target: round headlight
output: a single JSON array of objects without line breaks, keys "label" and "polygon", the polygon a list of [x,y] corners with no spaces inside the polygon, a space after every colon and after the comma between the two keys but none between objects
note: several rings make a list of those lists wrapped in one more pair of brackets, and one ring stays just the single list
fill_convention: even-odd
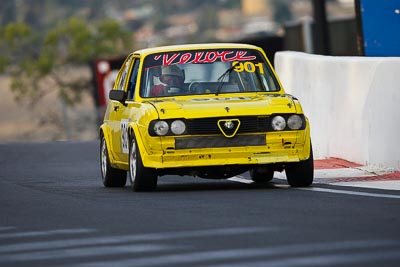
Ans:
[{"label": "round headlight", "polygon": [[185,123],[181,120],[176,120],[171,123],[171,132],[176,135],[180,135],[184,133],[186,131],[186,127]]},{"label": "round headlight", "polygon": [[160,136],[163,136],[167,134],[169,130],[169,127],[167,122],[163,121],[158,121],[154,124],[154,128],[153,129],[156,134]]},{"label": "round headlight", "polygon": [[285,129],[286,125],[286,123],[285,119],[281,116],[278,115],[278,116],[273,117],[272,122],[271,124],[273,129],[277,131],[279,131]]},{"label": "round headlight", "polygon": [[293,130],[297,130],[301,128],[303,123],[303,122],[300,116],[298,115],[291,115],[288,119],[287,124],[289,128]]}]

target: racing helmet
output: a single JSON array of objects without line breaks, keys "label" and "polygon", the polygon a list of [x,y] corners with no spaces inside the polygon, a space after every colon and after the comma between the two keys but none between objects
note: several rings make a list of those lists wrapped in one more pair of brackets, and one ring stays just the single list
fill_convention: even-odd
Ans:
[{"label": "racing helmet", "polygon": [[168,86],[181,87],[184,81],[184,76],[183,72],[178,66],[174,65],[171,65],[167,66],[162,66],[161,69],[161,73],[159,78],[161,82]]}]

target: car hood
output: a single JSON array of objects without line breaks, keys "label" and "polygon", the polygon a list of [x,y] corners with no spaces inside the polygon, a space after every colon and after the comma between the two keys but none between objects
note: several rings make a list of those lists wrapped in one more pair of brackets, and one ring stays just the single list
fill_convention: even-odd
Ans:
[{"label": "car hood", "polygon": [[177,118],[194,118],[209,117],[232,116],[270,115],[276,113],[303,113],[301,108],[296,98],[287,94],[281,95],[264,95],[236,97],[224,97],[220,96],[199,98],[185,99],[171,98],[163,100],[157,100],[149,102],[158,110],[160,119]]}]

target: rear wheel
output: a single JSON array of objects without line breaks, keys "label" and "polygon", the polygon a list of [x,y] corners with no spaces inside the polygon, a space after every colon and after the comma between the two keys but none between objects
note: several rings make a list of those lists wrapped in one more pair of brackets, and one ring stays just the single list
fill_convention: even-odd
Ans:
[{"label": "rear wheel", "polygon": [[273,180],[274,170],[271,166],[263,165],[265,166],[259,166],[251,170],[250,171],[250,176],[253,181],[257,183],[267,182]]},{"label": "rear wheel", "polygon": [[311,185],[313,181],[314,175],[314,170],[313,157],[312,146],[310,149],[310,156],[307,160],[288,164],[285,169],[287,180],[289,184],[290,185],[294,187],[303,187]]},{"label": "rear wheel", "polygon": [[106,187],[124,187],[126,183],[127,176],[127,172],[123,170],[117,169],[112,167],[110,163],[108,152],[107,148],[106,141],[103,135],[101,136],[100,153],[100,160],[101,170],[103,185]]},{"label": "rear wheel", "polygon": [[156,190],[158,177],[155,169],[149,168],[144,167],[142,161],[135,137],[132,137],[130,142],[129,163],[129,171],[132,189],[135,191],[152,191]]}]

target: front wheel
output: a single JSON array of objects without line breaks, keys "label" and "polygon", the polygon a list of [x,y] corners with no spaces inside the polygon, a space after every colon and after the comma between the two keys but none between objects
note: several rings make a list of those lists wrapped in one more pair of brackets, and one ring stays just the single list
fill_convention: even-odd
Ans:
[{"label": "front wheel", "polygon": [[127,172],[123,170],[117,169],[112,167],[110,163],[107,147],[105,138],[102,134],[101,138],[100,151],[100,160],[101,170],[103,185],[106,187],[124,187],[126,183],[127,176]]},{"label": "front wheel", "polygon": [[313,157],[312,146],[310,149],[310,156],[307,160],[288,164],[285,169],[287,180],[289,184],[290,185],[294,187],[303,187],[311,185],[313,181],[314,175],[314,170]]},{"label": "front wheel", "polygon": [[149,168],[144,167],[142,161],[138,147],[136,142],[135,137],[132,137],[130,142],[129,163],[129,172],[130,176],[131,184],[133,191],[152,191],[156,190],[158,177],[155,169]]}]

